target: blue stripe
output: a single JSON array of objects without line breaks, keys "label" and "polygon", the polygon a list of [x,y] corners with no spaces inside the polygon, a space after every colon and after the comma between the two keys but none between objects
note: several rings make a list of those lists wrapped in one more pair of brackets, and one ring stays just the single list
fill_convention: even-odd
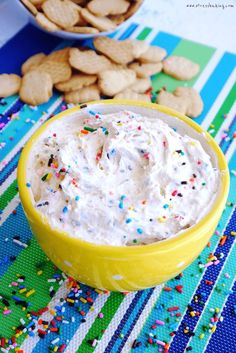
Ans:
[{"label": "blue stripe", "polygon": [[23,107],[24,103],[18,99],[17,99],[15,103],[7,110],[6,110],[4,114],[3,113],[0,119],[0,123],[4,123],[6,125],[2,127],[0,127],[0,131],[6,127],[6,126],[11,120],[9,119],[12,114],[19,112],[22,107]]},{"label": "blue stripe", "polygon": [[2,73],[13,73],[20,74],[21,72],[20,68],[22,64],[28,57],[33,55],[42,51],[47,54],[57,45],[61,42],[61,39],[46,33],[38,29],[30,24],[28,24],[0,49],[0,65]]},{"label": "blue stripe", "polygon": [[119,337],[122,330],[130,316],[137,304],[141,297],[144,296],[146,291],[138,291],[135,295],[135,296],[130,305],[128,309],[122,319],[116,330],[103,353],[110,353],[115,343]]},{"label": "blue stripe", "polygon": [[[206,303],[213,290],[213,285],[207,285],[204,281],[209,280],[216,283],[221,270],[226,262],[228,255],[233,245],[236,237],[230,236],[230,232],[235,229],[236,210],[235,210],[225,230],[224,234],[229,236],[227,240],[223,246],[218,245],[216,249],[215,254],[223,253],[224,257],[220,261],[220,263],[216,266],[211,266],[206,269],[202,279],[196,291],[193,295],[191,302],[189,303],[192,307],[192,308],[200,313],[200,315],[192,317],[189,315],[189,311],[186,312],[175,336],[171,344],[168,352],[171,353],[180,352],[184,351],[187,346],[191,337],[183,332],[185,327],[188,326],[190,331],[194,331],[195,328],[201,316],[201,314],[204,310]],[[200,297],[201,304],[195,303],[194,298],[198,294]]]},{"label": "blue stripe", "polygon": [[[234,309],[236,305],[236,280],[232,288],[233,293],[229,295],[224,307],[223,312],[222,310],[223,321],[217,323],[217,329],[211,337],[206,349],[204,353],[210,353],[215,352],[213,353],[232,352],[236,352],[235,327],[236,329],[236,315]],[[236,228],[236,223],[234,226],[234,231]]]},{"label": "blue stripe", "polygon": [[[68,340],[71,340],[75,333],[78,329],[84,323],[81,323],[81,319],[86,318],[86,316],[81,316],[78,312],[78,306],[82,310],[87,314],[91,307],[88,303],[83,303],[80,301],[74,305],[76,306],[71,306],[67,304],[64,304],[65,311],[63,313],[64,319],[70,322],[69,324],[58,323],[57,327],[61,327],[61,331],[60,335],[56,335],[52,332],[48,333],[44,339],[39,340],[35,347],[30,353],[37,353],[48,352],[51,341],[57,337],[61,340],[55,345],[59,346],[64,343]],[[82,292],[78,298],[82,297],[86,298],[85,292],[87,291],[91,292],[90,296],[94,301],[98,295],[93,288],[87,286],[80,283],[80,285]],[[74,317],[74,323],[71,322],[71,317]]]},{"label": "blue stripe", "polygon": [[151,45],[160,46],[166,49],[168,55],[170,55],[179,43],[181,39],[180,37],[163,32],[159,32],[156,37],[152,40]]},{"label": "blue stripe", "polygon": [[124,336],[122,340],[117,340],[112,350],[112,352],[116,353],[120,353],[122,350],[127,340],[135,325],[142,313],[152,294],[155,288],[152,288],[145,291],[146,297],[142,298],[142,302],[139,301],[138,305],[136,307],[132,312],[129,317],[125,326],[122,330],[122,333]]},{"label": "blue stripe", "polygon": [[0,185],[4,184],[3,183],[10,175],[15,169],[17,166],[19,158],[21,151],[20,149],[13,157],[1,172],[0,175]]},{"label": "blue stripe", "polygon": [[119,38],[120,40],[124,40],[130,37],[134,31],[135,31],[138,26],[138,24],[134,23],[132,23]]},{"label": "blue stripe", "polygon": [[224,153],[226,153],[229,148],[231,143],[232,143],[233,137],[231,135],[234,131],[236,128],[236,114],[228,129],[230,132],[228,136],[229,140],[227,142],[226,139],[223,139],[220,144],[220,146]]},{"label": "blue stripe", "polygon": [[[31,239],[32,235],[21,205],[18,205],[16,209],[16,215],[10,214],[10,215],[0,228],[0,277],[4,274],[12,263],[10,257],[13,256],[17,257],[21,252],[24,249],[13,242],[13,237],[19,234],[20,239],[23,243],[27,243]],[[8,237],[8,241],[4,240]]]},{"label": "blue stripe", "polygon": [[204,102],[204,109],[201,115],[194,120],[198,123],[201,124],[209,111],[213,103],[216,99],[229,77],[236,66],[236,55],[226,52],[220,61],[201,91],[200,94]]}]

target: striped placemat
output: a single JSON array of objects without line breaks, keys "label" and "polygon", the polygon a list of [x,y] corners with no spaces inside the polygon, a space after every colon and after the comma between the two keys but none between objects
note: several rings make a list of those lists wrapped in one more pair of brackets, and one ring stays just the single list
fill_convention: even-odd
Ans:
[{"label": "striped placemat", "polygon": [[[235,152],[236,100],[236,55],[184,39],[170,34],[131,23],[113,36],[120,39],[136,38],[165,48],[169,54],[182,55],[198,63],[201,69],[199,75],[191,81],[180,82],[161,73],[152,78],[154,92],[163,86],[172,91],[181,84],[195,87],[200,93],[204,101],[204,112],[195,120],[207,129],[220,145],[228,160],[231,177],[230,193],[227,204],[217,229],[210,242],[198,258],[182,273],[174,279],[158,287],[128,294],[101,292],[67,278],[44,255],[32,235],[23,212],[18,195],[16,177],[16,168],[21,150],[27,140],[36,129],[53,114],[59,113],[63,105],[61,97],[55,93],[49,102],[35,108],[23,104],[16,95],[0,101],[0,241],[0,348],[1,352],[35,353],[58,352],[75,353],[127,353],[131,351],[139,353],[159,352],[180,353],[187,351],[198,353],[236,353],[236,287],[235,274],[236,252],[235,242],[236,220],[235,204],[236,198],[236,157]],[[46,34],[28,24],[0,50],[1,73],[19,73],[21,64],[29,56],[41,51],[47,53],[55,49],[78,43],[68,42]],[[214,255],[220,260],[217,265],[205,266]],[[91,41],[82,43],[91,46]]]}]

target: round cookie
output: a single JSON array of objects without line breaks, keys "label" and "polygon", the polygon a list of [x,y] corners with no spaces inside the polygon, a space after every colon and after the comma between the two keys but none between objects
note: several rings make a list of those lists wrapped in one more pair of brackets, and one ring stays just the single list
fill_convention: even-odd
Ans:
[{"label": "round cookie", "polygon": [[0,77],[0,97],[7,97],[12,95],[17,94],[20,88],[21,83],[21,79],[18,75],[12,74],[1,74]]}]

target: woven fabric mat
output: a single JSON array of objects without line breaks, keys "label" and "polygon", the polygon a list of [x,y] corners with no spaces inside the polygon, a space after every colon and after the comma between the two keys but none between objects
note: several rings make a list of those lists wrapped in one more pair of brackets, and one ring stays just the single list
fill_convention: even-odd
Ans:
[{"label": "woven fabric mat", "polygon": [[[143,291],[127,294],[102,292],[75,282],[60,272],[45,256],[31,233],[19,201],[16,178],[16,169],[21,149],[32,133],[50,116],[59,112],[63,105],[61,97],[55,93],[49,102],[35,108],[25,105],[15,96],[0,100],[0,211],[1,222],[0,238],[0,352],[37,353],[56,352],[107,353],[132,352],[143,353],[160,352],[179,353],[190,351],[197,353],[236,353],[236,291],[235,270],[236,256],[235,237],[230,233],[236,231],[236,214],[235,209],[236,191],[235,120],[236,106],[236,55],[222,51],[169,34],[135,24],[130,24],[113,35],[122,40],[133,37],[166,48],[169,54],[182,55],[199,63],[201,69],[197,78],[187,82],[180,82],[162,73],[153,77],[152,84],[154,93],[164,85],[169,91],[180,85],[194,86],[200,93],[204,101],[204,112],[195,120],[200,124],[216,139],[225,154],[228,161],[231,177],[231,186],[227,204],[217,229],[210,242],[198,258],[183,273],[161,286]],[[32,54],[42,51],[48,53],[52,50],[79,43],[67,42],[46,34],[28,24],[0,50],[0,70],[5,73],[20,72],[21,63]],[[217,265],[206,266],[213,254],[217,255],[220,261]],[[226,241],[222,241],[223,234],[227,236]],[[92,42],[82,42],[90,46]],[[24,246],[17,243],[18,238]]]}]

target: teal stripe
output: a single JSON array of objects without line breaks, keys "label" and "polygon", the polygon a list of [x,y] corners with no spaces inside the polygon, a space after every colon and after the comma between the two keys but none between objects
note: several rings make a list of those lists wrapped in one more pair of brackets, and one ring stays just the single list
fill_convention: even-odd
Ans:
[{"label": "teal stripe", "polygon": [[17,128],[12,124],[5,130],[3,136],[2,141],[6,142],[6,146],[0,151],[0,160],[4,160],[7,155],[16,145],[21,140],[24,135],[30,131],[32,127],[32,123],[26,123],[26,119],[30,118],[37,122],[39,121],[42,116],[42,114],[48,110],[54,102],[58,99],[59,95],[58,93],[55,93],[48,102],[38,107],[36,111],[33,111],[29,106],[25,105],[20,114],[20,119],[18,125],[17,123]]},{"label": "teal stripe", "polygon": [[9,97],[3,98],[3,101],[7,103],[6,105],[0,105],[0,114],[2,114],[7,111],[12,104],[18,99],[18,96],[16,95],[14,95]]}]

